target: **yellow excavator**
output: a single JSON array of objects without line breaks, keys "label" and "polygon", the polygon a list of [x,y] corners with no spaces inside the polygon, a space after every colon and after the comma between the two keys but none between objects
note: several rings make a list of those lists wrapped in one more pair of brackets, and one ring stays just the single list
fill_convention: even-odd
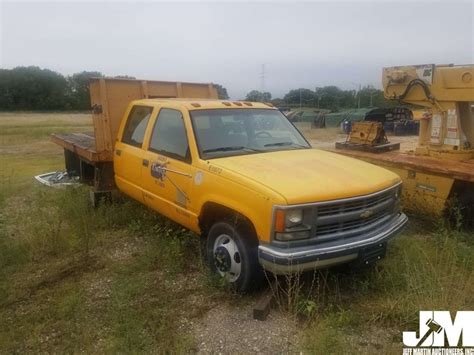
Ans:
[{"label": "yellow excavator", "polygon": [[375,150],[371,151],[343,149],[338,152],[383,166],[399,174],[404,182],[404,207],[409,210],[437,215],[444,213],[452,215],[454,209],[461,212],[467,225],[474,225],[474,75],[474,65],[429,65],[389,67],[383,69],[383,83],[385,98],[422,107],[425,111],[421,117],[419,139],[416,149],[408,152]]}]

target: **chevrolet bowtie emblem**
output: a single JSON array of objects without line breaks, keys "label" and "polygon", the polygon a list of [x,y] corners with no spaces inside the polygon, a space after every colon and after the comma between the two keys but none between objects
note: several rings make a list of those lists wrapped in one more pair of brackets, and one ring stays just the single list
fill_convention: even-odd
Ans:
[{"label": "chevrolet bowtie emblem", "polygon": [[360,218],[366,219],[374,215],[374,211],[372,210],[366,210],[364,211],[360,214]]}]

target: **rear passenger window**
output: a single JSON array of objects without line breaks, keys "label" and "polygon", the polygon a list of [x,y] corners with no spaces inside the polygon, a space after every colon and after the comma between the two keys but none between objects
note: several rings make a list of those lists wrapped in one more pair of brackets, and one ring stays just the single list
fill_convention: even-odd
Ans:
[{"label": "rear passenger window", "polygon": [[191,160],[188,142],[183,119],[181,112],[173,109],[161,109],[154,126],[150,142],[149,150],[173,158],[189,162]]},{"label": "rear passenger window", "polygon": [[143,143],[144,137],[148,122],[152,112],[153,107],[141,106],[134,106],[129,114],[122,138],[122,142],[131,145],[141,148]]}]

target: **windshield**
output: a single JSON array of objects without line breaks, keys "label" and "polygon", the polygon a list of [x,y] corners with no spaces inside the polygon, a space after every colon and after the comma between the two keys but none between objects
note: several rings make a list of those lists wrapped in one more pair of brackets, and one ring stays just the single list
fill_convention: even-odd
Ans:
[{"label": "windshield", "polygon": [[215,109],[211,110],[200,110],[190,111],[194,130],[201,156],[206,159],[225,156],[247,154],[279,150],[300,149],[310,148],[309,144],[283,114],[277,110],[265,109]]}]

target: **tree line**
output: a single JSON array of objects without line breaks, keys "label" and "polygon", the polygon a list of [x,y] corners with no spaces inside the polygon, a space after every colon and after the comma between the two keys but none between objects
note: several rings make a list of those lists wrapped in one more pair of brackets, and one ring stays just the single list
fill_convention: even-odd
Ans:
[{"label": "tree line", "polygon": [[317,87],[314,91],[306,88],[292,89],[281,98],[272,99],[270,92],[263,92],[256,90],[250,91],[246,96],[245,100],[251,101],[270,102],[277,106],[302,107],[311,107],[331,110],[332,111],[339,111],[340,109],[370,107],[392,107],[397,105],[397,103],[384,98],[383,91],[374,88],[370,86],[363,87],[358,90],[343,90],[335,86],[327,86],[323,87]]},{"label": "tree line", "polygon": [[48,69],[43,69],[31,66],[32,67],[17,67],[13,69],[0,69],[0,110],[84,110],[90,108],[90,102],[88,84],[89,78],[104,76],[99,72],[92,72],[85,71],[68,76],[64,76]]},{"label": "tree line", "polygon": [[[70,110],[77,110],[81,111],[90,109],[89,79],[95,77],[104,77],[103,73],[96,71],[84,71],[68,76],[64,76],[58,73],[48,69],[44,69],[34,66],[27,67],[18,67],[11,69],[0,69],[0,110],[6,111],[25,110],[51,110],[55,111]],[[229,98],[226,89],[220,85],[216,85],[220,98],[225,99]],[[123,75],[119,75],[114,78],[136,79],[134,77]]]},{"label": "tree line", "polygon": [[[23,110],[90,110],[89,79],[93,77],[104,77],[103,73],[96,71],[84,71],[66,76],[48,69],[44,69],[34,66],[18,67],[11,69],[0,69],[0,110],[6,111]],[[312,90],[304,88],[290,90],[283,98],[272,99],[271,93],[252,90],[246,95],[245,100],[250,101],[271,102],[277,106],[287,106],[296,107],[300,106],[327,109],[336,111],[342,108],[349,108],[375,106],[380,107],[394,106],[394,104],[384,99],[382,91],[368,86],[357,91],[353,90],[343,90],[335,86],[327,86]],[[230,99],[226,88],[219,84],[215,84],[220,99]],[[121,78],[136,79],[126,75],[121,75],[114,78]]]}]

